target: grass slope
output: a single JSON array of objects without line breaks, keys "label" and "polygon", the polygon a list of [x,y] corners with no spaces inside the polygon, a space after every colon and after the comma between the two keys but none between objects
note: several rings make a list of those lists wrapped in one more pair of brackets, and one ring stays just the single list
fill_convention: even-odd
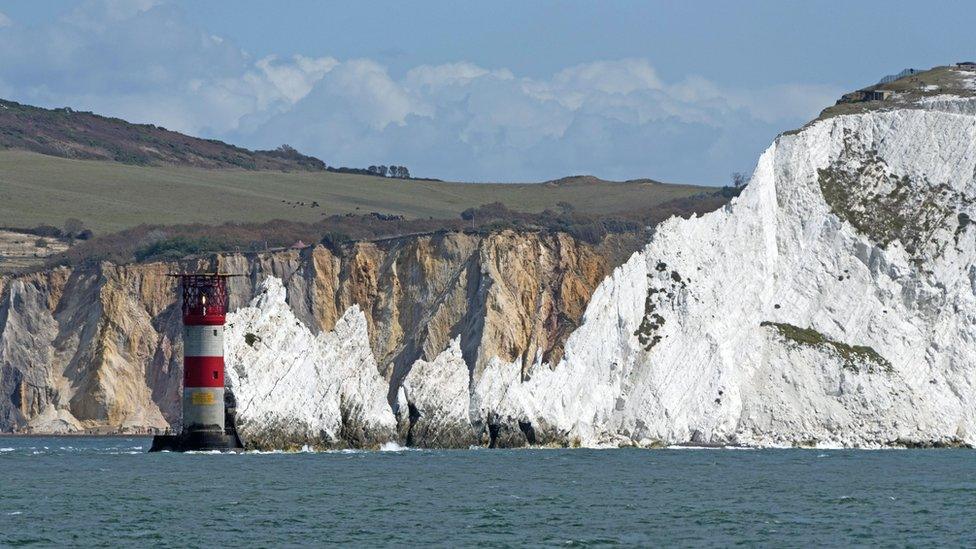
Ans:
[{"label": "grass slope", "polygon": [[[584,213],[603,214],[649,208],[670,200],[717,190],[712,187],[664,184],[646,180],[616,183],[587,177],[569,178],[544,184],[475,184],[391,179],[325,172],[300,172],[216,170],[170,166],[138,166],[111,162],[60,158],[23,151],[0,151],[0,225],[26,227],[44,223],[60,226],[66,218],[79,218],[99,234],[145,224],[220,223],[230,221],[262,222],[277,219],[314,223],[327,215],[375,211],[415,218],[450,218],[471,207],[499,201],[515,211],[538,212],[566,201]],[[321,207],[310,207],[316,201]]]},{"label": "grass slope", "polygon": [[[877,84],[865,87],[858,91],[891,91],[893,96],[885,100],[853,101],[842,98],[835,104],[824,109],[817,118],[807,123],[803,128],[819,121],[838,116],[868,112],[910,108],[918,108],[918,100],[945,95],[952,95],[962,97],[976,97],[976,71],[953,66],[939,66],[883,84]],[[796,134],[804,128],[797,129],[784,132],[787,134]]]},{"label": "grass slope", "polygon": [[303,155],[292,149],[284,147],[271,151],[253,151],[216,140],[196,138],[149,124],[134,124],[123,120],[65,108],[57,109],[46,109],[0,99],[0,149],[24,150],[66,158],[107,160],[139,165],[153,165],[170,164],[210,168],[297,170],[323,170],[327,167],[321,160]]}]

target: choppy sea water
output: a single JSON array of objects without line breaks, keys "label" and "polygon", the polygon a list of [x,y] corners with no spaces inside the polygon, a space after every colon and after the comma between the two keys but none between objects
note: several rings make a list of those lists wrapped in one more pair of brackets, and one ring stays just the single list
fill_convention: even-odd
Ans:
[{"label": "choppy sea water", "polygon": [[666,450],[564,450],[358,451],[319,453],[219,455],[147,454],[148,438],[0,438],[0,544],[193,546],[222,545],[263,546],[340,544],[378,546],[427,545],[566,546],[727,545],[736,543],[797,546],[818,545],[973,545],[976,541],[976,452],[964,450],[899,450],[883,451],[674,449]]}]

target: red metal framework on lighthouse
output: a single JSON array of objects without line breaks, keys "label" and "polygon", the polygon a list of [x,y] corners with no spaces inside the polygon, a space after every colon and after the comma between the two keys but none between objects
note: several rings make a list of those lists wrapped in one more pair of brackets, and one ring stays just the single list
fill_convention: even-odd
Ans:
[{"label": "red metal framework on lighthouse", "polygon": [[228,296],[226,286],[227,278],[242,275],[220,274],[175,274],[171,276],[180,278],[182,289],[182,311],[184,324],[213,325],[223,325],[227,311]]}]

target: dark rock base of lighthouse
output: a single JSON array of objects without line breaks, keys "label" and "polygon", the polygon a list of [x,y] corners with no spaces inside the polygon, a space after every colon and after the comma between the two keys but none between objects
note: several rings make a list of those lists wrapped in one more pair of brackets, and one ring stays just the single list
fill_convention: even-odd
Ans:
[{"label": "dark rock base of lighthouse", "polygon": [[225,394],[225,427],[222,431],[217,425],[214,429],[189,429],[177,434],[164,434],[154,436],[150,452],[160,452],[164,451],[177,452],[200,451],[241,452],[245,449],[237,430],[236,419],[236,402],[231,391],[227,390]]},{"label": "dark rock base of lighthouse", "polygon": [[154,452],[168,451],[173,452],[202,451],[242,452],[244,448],[242,443],[236,432],[232,433],[209,431],[190,431],[174,435],[156,435],[149,451]]}]

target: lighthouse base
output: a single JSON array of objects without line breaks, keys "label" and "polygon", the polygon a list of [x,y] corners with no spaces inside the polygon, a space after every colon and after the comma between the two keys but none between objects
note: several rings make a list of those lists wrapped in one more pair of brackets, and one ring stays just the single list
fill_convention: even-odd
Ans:
[{"label": "lighthouse base", "polygon": [[244,447],[236,431],[223,433],[211,431],[192,431],[173,435],[156,435],[153,439],[152,445],[149,452],[159,452],[163,451],[178,452],[199,451],[242,452]]},{"label": "lighthouse base", "polygon": [[232,391],[228,388],[224,393],[224,430],[221,432],[219,425],[213,425],[213,429],[196,429],[184,431],[179,434],[155,435],[149,452],[160,452],[164,451],[175,452],[204,451],[230,452],[237,453],[244,451],[244,445],[237,431],[236,410],[236,400]]}]

